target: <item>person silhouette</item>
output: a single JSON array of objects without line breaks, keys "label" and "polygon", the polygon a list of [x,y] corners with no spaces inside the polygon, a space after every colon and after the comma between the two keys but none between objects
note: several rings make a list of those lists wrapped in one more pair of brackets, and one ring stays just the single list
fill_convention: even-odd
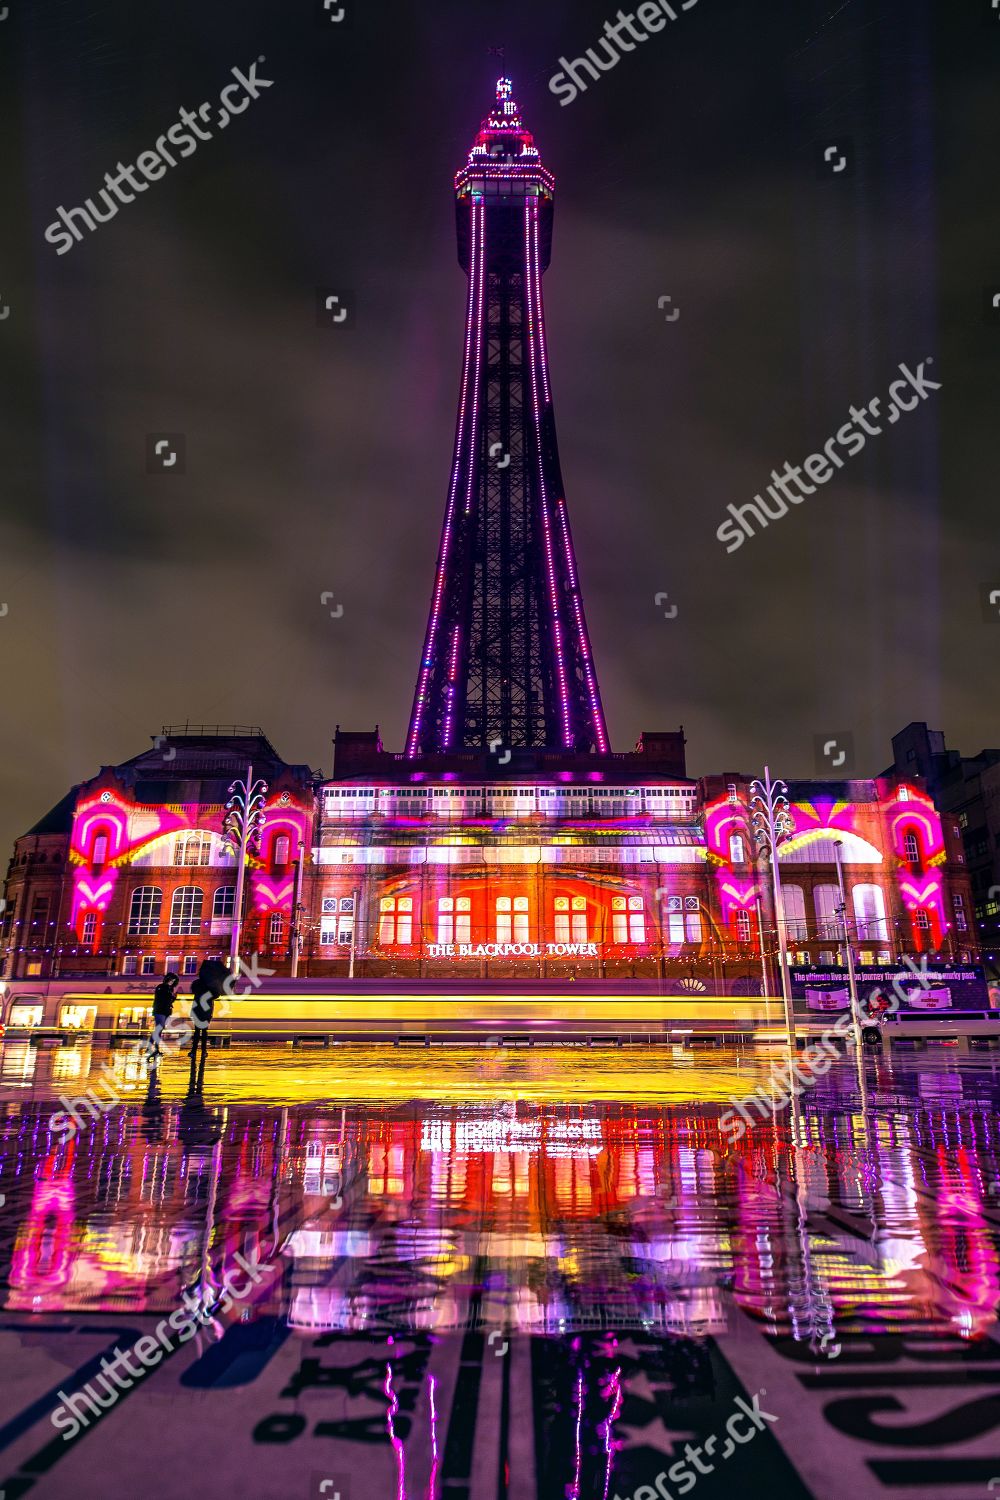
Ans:
[{"label": "person silhouette", "polygon": [[176,973],[168,972],[154,990],[152,1010],[153,1024],[150,1045],[150,1056],[154,1065],[158,1063],[160,1054],[160,1044],[163,1031],[172,1013],[175,1002],[179,977]]},{"label": "person silhouette", "polygon": [[206,959],[202,962],[192,990],[192,1003],[190,1017],[194,1032],[191,1044],[192,1063],[196,1052],[200,1048],[202,1056],[202,1067],[207,1052],[208,1030],[214,1014],[215,1001],[222,996],[229,974],[225,966],[217,959]]}]

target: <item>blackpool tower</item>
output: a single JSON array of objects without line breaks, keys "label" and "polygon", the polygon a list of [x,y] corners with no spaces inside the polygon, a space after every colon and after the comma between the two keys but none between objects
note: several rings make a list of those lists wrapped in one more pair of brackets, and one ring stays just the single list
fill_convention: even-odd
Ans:
[{"label": "blackpool tower", "polygon": [[432,600],[407,739],[407,757],[531,747],[574,754],[610,750],[582,601],[558,454],[549,375],[541,279],[550,262],[554,182],[521,118],[507,78],[497,84],[497,99],[456,179],[459,260],[468,277],[465,342],[455,446]]}]

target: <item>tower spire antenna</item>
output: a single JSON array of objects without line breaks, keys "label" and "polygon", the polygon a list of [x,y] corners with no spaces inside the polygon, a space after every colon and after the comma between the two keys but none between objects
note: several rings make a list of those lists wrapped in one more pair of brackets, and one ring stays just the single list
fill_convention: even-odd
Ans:
[{"label": "tower spire antenna", "polygon": [[453,462],[430,611],[407,740],[407,756],[509,747],[540,748],[572,754],[610,750],[583,607],[560,467],[552,405],[541,279],[550,262],[554,184],[521,117],[511,79],[505,72],[496,82],[496,98],[456,179],[459,258],[468,278],[464,355]]}]

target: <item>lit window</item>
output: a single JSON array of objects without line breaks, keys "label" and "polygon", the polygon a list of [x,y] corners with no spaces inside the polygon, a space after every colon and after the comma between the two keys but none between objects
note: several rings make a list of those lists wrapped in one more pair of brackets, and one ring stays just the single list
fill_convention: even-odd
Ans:
[{"label": "lit window", "polygon": [[915,913],[915,923],[917,928],[923,932],[929,932],[931,925],[929,913],[924,908],[918,908]]},{"label": "lit window", "polygon": [[170,935],[192,935],[200,932],[203,906],[203,892],[198,886],[184,886],[175,890],[172,897],[169,930]]},{"label": "lit window", "polygon": [[273,863],[277,866],[288,865],[290,856],[290,840],[288,834],[281,834],[274,840]]},{"label": "lit window", "polygon": [[512,939],[512,901],[510,897],[498,897],[496,903],[496,942],[501,943],[510,943]]},{"label": "lit window", "polygon": [[906,860],[912,863],[920,863],[920,848],[918,838],[914,832],[907,832],[904,837],[903,842],[904,856]]},{"label": "lit window", "polygon": [[742,835],[738,833],[735,833],[730,836],[729,842],[730,862],[734,864],[743,864],[745,861],[745,844]]},{"label": "lit window", "polygon": [[749,944],[751,940],[751,920],[750,913],[744,909],[737,909],[735,925],[737,941],[742,944]]},{"label": "lit window", "polygon": [[684,924],[683,901],[680,896],[668,896],[666,901],[667,921],[667,935],[669,944],[674,945],[684,944]]},{"label": "lit window", "polygon": [[132,935],[153,935],[158,934],[162,907],[162,889],[152,886],[142,886],[132,891],[128,925],[128,933]]},{"label": "lit window", "polygon": [[437,941],[441,944],[450,944],[455,941],[454,932],[454,898],[441,898],[438,902]]},{"label": "lit window", "polygon": [[572,900],[572,942],[577,943],[585,943],[589,941],[588,936],[587,904],[585,898],[575,896]]},{"label": "lit window", "polygon": [[94,840],[92,855],[92,862],[95,867],[103,865],[107,859],[108,841],[108,837],[104,832],[96,836]]},{"label": "lit window", "polygon": [[235,912],[235,887],[226,885],[216,889],[213,899],[213,920],[232,920]]},{"label": "lit window", "polygon": [[554,901],[554,941],[558,943],[565,943],[569,941],[570,927],[570,902],[568,897],[556,897]]},{"label": "lit window", "polygon": [[879,886],[872,884],[858,884],[852,888],[852,897],[858,938],[885,943],[889,941],[883,890]]},{"label": "lit window", "polygon": [[181,866],[203,866],[210,864],[211,848],[211,835],[205,832],[196,831],[180,835],[175,842],[173,864]]},{"label": "lit window", "polygon": [[615,943],[624,943],[642,944],[646,942],[646,928],[643,897],[612,897],[612,938]]},{"label": "lit window", "polygon": [[413,915],[413,897],[404,897],[394,898],[382,898],[380,904],[379,943],[384,946],[397,945],[410,945],[412,941]]},{"label": "lit window", "polygon": [[686,897],[684,901],[685,915],[685,933],[687,942],[693,944],[700,944],[703,940],[703,929],[699,897]]},{"label": "lit window", "polygon": [[790,942],[807,940],[807,926],[805,918],[805,904],[804,893],[801,887],[787,885],[782,888],[783,908],[786,941]]},{"label": "lit window", "polygon": [[529,903],[527,897],[515,897],[514,902],[514,942],[519,943],[526,943],[530,941]]},{"label": "lit window", "polygon": [[822,939],[843,939],[842,917],[838,909],[841,904],[839,886],[835,885],[819,885],[814,888],[813,897],[817,926],[817,936]]},{"label": "lit window", "polygon": [[965,909],[963,896],[959,893],[953,894],[953,907],[956,931],[964,933],[968,930],[967,918]]}]

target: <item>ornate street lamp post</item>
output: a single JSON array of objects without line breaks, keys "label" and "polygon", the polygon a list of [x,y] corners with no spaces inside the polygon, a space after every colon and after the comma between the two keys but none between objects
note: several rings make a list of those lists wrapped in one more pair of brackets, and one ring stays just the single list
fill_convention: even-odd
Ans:
[{"label": "ornate street lamp post", "polygon": [[769,768],[765,767],[764,781],[756,779],[751,784],[750,812],[755,841],[760,854],[769,857],[772,878],[772,888],[779,947],[779,959],[786,1024],[789,1045],[794,1046],[795,1037],[788,965],[786,925],[784,919],[778,852],[779,844],[792,833],[794,828],[789,806],[786,782],[779,780],[771,781]]},{"label": "ornate street lamp post", "polygon": [[268,788],[266,781],[253,779],[253,767],[249,765],[245,781],[236,781],[230,786],[223,827],[224,848],[235,855],[237,866],[233,921],[230,950],[230,969],[235,971],[238,962],[243,912],[245,874],[248,854],[259,854],[261,834],[265,821],[263,807]]}]

